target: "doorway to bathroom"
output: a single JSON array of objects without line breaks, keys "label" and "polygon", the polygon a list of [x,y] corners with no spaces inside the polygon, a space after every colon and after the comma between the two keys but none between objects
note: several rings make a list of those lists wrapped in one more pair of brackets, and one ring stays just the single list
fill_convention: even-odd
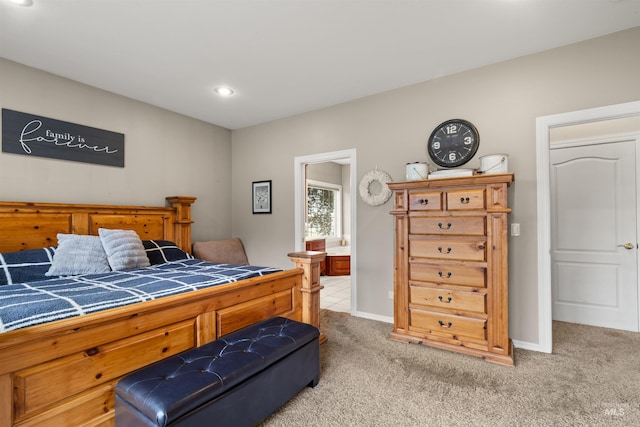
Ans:
[{"label": "doorway to bathroom", "polygon": [[295,222],[296,250],[320,250],[327,253],[327,257],[322,267],[320,282],[323,287],[320,300],[321,308],[337,311],[355,313],[357,303],[356,296],[355,209],[354,189],[355,177],[355,150],[344,150],[295,158]]}]

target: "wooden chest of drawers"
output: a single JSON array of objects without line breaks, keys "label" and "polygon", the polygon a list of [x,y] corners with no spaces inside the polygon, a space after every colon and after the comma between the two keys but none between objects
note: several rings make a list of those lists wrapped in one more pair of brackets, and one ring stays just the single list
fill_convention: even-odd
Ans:
[{"label": "wooden chest of drawers", "polygon": [[350,255],[328,255],[325,260],[326,268],[326,275],[331,276],[341,276],[350,275]]},{"label": "wooden chest of drawers", "polygon": [[[306,251],[313,251],[326,252],[326,239],[316,239],[314,240],[310,240],[306,241]],[[320,274],[325,275],[327,270],[326,265],[326,259],[320,263]]]},{"label": "wooden chest of drawers", "polygon": [[512,343],[508,335],[508,219],[507,189],[514,178],[512,173],[419,181],[388,183],[394,193],[395,240],[394,281],[394,329],[390,337],[397,341],[413,342],[481,357],[489,361],[513,366]]}]

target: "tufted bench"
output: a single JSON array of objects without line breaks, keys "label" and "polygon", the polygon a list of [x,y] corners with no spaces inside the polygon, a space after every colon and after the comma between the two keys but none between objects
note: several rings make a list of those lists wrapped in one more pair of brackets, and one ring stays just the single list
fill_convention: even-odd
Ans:
[{"label": "tufted bench", "polygon": [[189,350],[141,369],[121,379],[116,387],[115,404],[116,427],[127,426],[234,426],[254,425],[279,408],[305,387],[317,385],[319,376],[319,330],[314,326],[279,317],[275,317],[227,335],[200,347]]}]

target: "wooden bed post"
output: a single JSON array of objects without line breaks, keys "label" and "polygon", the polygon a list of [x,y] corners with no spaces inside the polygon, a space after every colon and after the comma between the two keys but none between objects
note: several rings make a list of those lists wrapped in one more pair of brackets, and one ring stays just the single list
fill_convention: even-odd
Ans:
[{"label": "wooden bed post", "polygon": [[178,246],[187,253],[191,254],[192,250],[191,245],[191,225],[193,222],[191,218],[191,204],[193,204],[197,197],[185,196],[171,196],[166,198],[166,199],[176,211],[176,216],[174,226],[174,238]]},{"label": "wooden bed post", "polygon": [[[308,251],[301,251],[287,254],[295,264],[297,268],[302,268],[304,271],[302,282],[302,321],[317,327],[320,329],[320,291],[322,287],[320,284],[320,264],[326,257],[326,252]],[[321,331],[320,336],[320,343],[326,342],[327,338]]]}]

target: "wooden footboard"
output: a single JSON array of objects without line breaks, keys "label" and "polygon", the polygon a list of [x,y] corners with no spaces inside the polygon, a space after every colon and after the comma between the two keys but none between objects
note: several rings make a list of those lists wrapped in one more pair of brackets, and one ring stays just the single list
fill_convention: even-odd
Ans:
[{"label": "wooden footboard", "polygon": [[[288,254],[297,267],[290,270],[196,291],[0,334],[0,427],[17,426],[110,426],[114,424],[114,387],[119,378],[141,367],[212,340],[250,324],[278,315],[319,326],[319,268],[325,254],[318,252],[300,252]],[[171,233],[145,237],[159,239],[171,236],[185,247],[185,236],[190,236],[190,228],[181,228],[192,223],[186,206],[182,205],[183,214],[175,217],[183,225],[177,225],[174,218],[161,228]],[[2,226],[11,224],[5,203],[0,203],[0,241],[16,231]],[[93,205],[85,216],[69,213],[75,233],[85,217],[99,218],[102,210]],[[35,206],[13,206],[17,213],[30,212],[41,225],[43,215]],[[15,242],[20,246],[39,247],[33,244],[41,235]],[[129,207],[136,217],[132,223],[140,225],[141,210]],[[117,220],[120,228],[126,228],[127,221],[120,211]],[[20,223],[26,226],[28,222],[23,216]],[[50,226],[45,228],[49,237],[52,232]],[[61,211],[62,206],[55,206],[55,212]]]}]

